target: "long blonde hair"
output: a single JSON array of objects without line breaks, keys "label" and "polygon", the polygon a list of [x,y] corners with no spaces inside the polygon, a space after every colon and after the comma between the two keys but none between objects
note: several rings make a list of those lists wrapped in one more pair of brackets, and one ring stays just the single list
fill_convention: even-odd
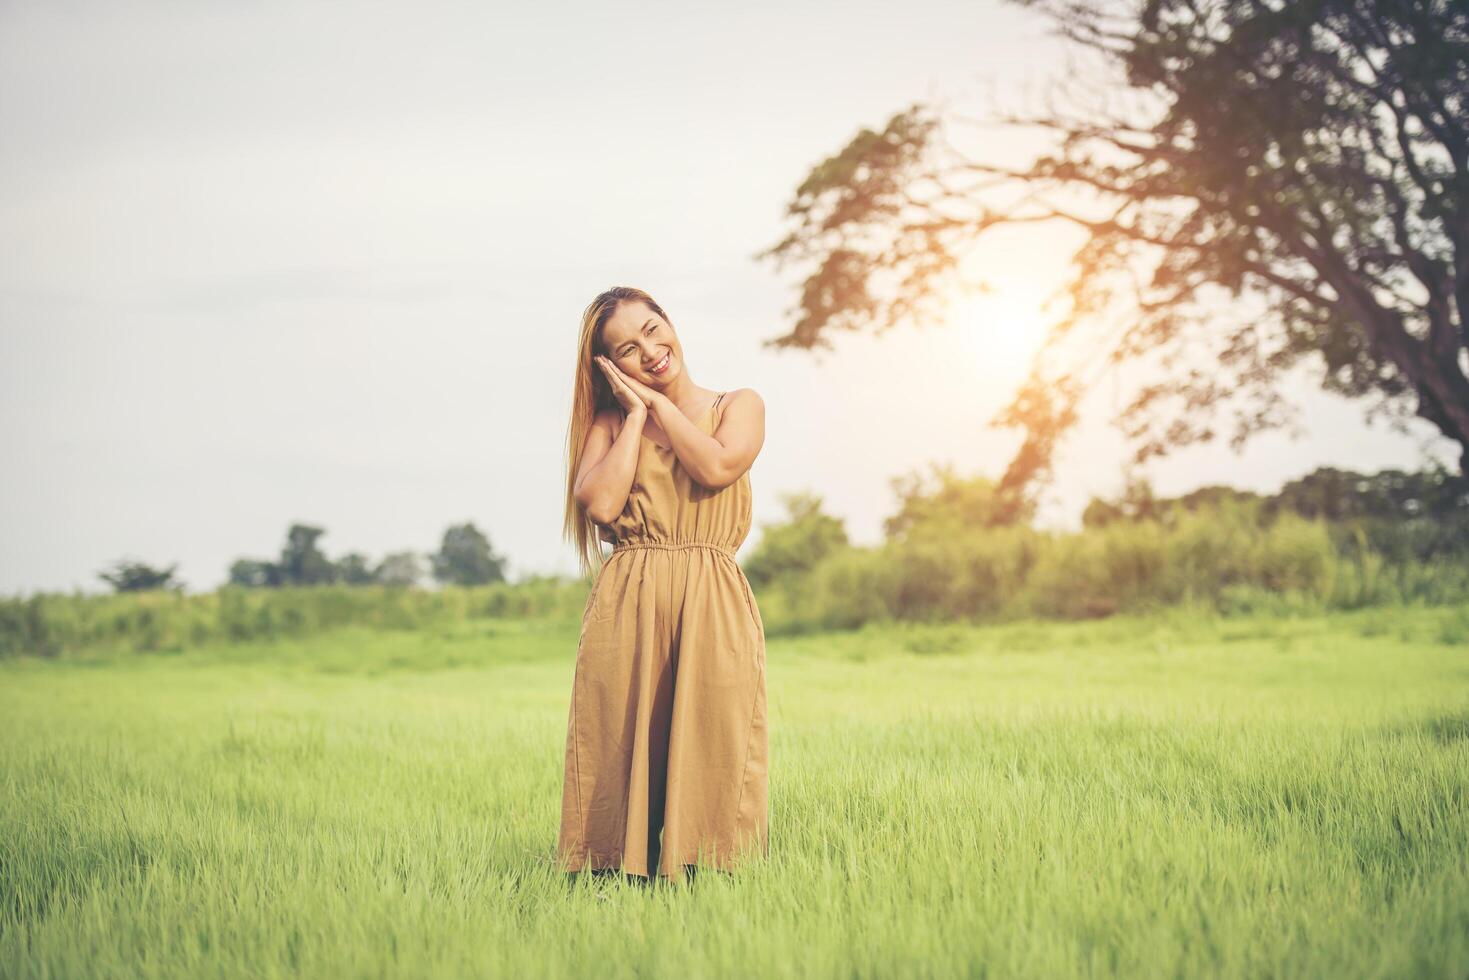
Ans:
[{"label": "long blonde hair", "polygon": [[602,342],[602,330],[623,302],[642,302],[671,326],[672,322],[662,308],[645,292],[634,287],[612,287],[599,294],[583,311],[573,387],[573,401],[567,443],[566,499],[563,538],[574,540],[581,572],[586,576],[599,570],[604,560],[596,525],[574,497],[575,480],[584,450],[587,435],[599,411],[606,407],[620,407],[605,376],[593,361]]}]

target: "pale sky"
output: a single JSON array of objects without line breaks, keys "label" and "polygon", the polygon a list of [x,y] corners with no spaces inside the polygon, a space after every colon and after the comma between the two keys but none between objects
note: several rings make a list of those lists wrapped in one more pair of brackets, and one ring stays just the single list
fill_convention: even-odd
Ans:
[{"label": "pale sky", "polygon": [[[838,337],[836,351],[817,355],[761,351],[759,342],[787,331],[796,281],[750,256],[784,234],[783,208],[811,166],[913,102],[940,98],[974,115],[994,104],[1033,109],[1066,52],[1035,14],[995,2],[659,4],[309,3],[6,2],[0,5],[0,422],[5,463],[0,511],[0,593],[107,588],[95,574],[123,556],[177,569],[191,592],[217,587],[236,557],[275,558],[292,521],[323,525],[326,554],[434,551],[448,525],[472,519],[508,559],[510,576],[576,571],[572,548],[561,538],[565,442],[579,313],[602,288],[635,284],[660,300],[680,332],[693,379],[707,389],[755,388],[767,403],[767,442],[751,473],[755,515],[743,556],[757,544],[761,524],[782,519],[781,492],[816,491],[857,543],[874,543],[895,503],[890,478],[938,463],[997,478],[1019,437],[986,424],[1023,376],[1042,323],[1035,309],[1081,238],[1069,227],[1031,227],[986,240],[974,257],[1004,294],[940,327]],[[1184,452],[1147,470],[1164,494],[1219,482],[1268,491],[1319,466],[1415,468],[1443,443],[1366,427],[1359,407],[1305,391],[1307,438],[1264,437],[1238,456],[1219,446]],[[1052,526],[1072,526],[1089,496],[1120,491],[1122,451],[1103,392],[1066,447],[1044,515]],[[978,158],[1020,166],[1031,142],[999,132],[964,147]]]}]

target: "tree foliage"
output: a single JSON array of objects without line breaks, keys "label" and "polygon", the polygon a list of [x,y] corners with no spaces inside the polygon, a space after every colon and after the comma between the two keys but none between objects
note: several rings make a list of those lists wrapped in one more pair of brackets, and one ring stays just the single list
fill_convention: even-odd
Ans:
[{"label": "tree foliage", "polygon": [[347,585],[365,585],[375,583],[376,577],[368,556],[359,552],[351,552],[335,560],[335,581]]},{"label": "tree foliage", "polygon": [[[789,332],[765,341],[774,348],[830,347],[830,333],[939,319],[962,252],[992,227],[1050,220],[1069,221],[1087,233],[1063,293],[1070,301],[1021,387],[994,423],[1021,428],[1025,441],[999,484],[1002,492],[1019,495],[1047,476],[1058,440],[1076,421],[1078,403],[1104,373],[1129,360],[1148,359],[1160,380],[1140,386],[1115,420],[1130,440],[1137,461],[1226,435],[1236,450],[1260,431],[1294,425],[1295,409],[1283,385],[1288,370],[1312,370],[1323,389],[1367,401],[1371,414],[1401,426],[1415,413],[1469,455],[1469,3],[1446,0],[1144,0],[1014,0],[1048,15],[1061,33],[1117,70],[1129,108],[1090,107],[1077,116],[999,114],[994,123],[1047,129],[1060,135],[1059,147],[1021,170],[970,160],[947,143],[937,111],[920,103],[894,115],[880,133],[863,128],[840,152],[813,167],[786,208],[795,229],[756,257],[809,267]],[[1096,203],[1094,214],[1057,204],[1050,193],[1081,192]],[[1024,190],[1016,202],[997,207],[983,198],[1000,185]]]},{"label": "tree foliage", "polygon": [[822,512],[822,498],[811,493],[787,493],[780,496],[788,515],[785,521],[762,526],[758,545],[743,565],[747,580],[757,589],[771,583],[804,575],[828,556],[846,547],[849,542],[842,519]]},{"label": "tree foliage", "polygon": [[1120,497],[1114,500],[1092,498],[1083,515],[1084,527],[1102,527],[1113,523],[1176,519],[1178,514],[1208,511],[1230,501],[1255,507],[1266,520],[1288,511],[1303,518],[1339,522],[1366,519],[1397,521],[1426,519],[1447,524],[1451,519],[1469,517],[1469,479],[1438,468],[1414,472],[1391,469],[1369,474],[1324,466],[1287,483],[1275,494],[1262,494],[1226,486],[1205,486],[1175,498],[1157,496],[1148,480],[1131,478]]},{"label": "tree foliage", "polygon": [[487,537],[471,521],[446,528],[439,550],[430,557],[433,577],[439,582],[463,585],[478,585],[505,580],[504,568],[506,559],[494,553]]},{"label": "tree foliage", "polygon": [[174,578],[177,562],[161,569],[139,561],[124,558],[114,562],[110,568],[98,573],[99,577],[110,584],[116,593],[155,590],[183,591],[183,584]]},{"label": "tree foliage", "polygon": [[336,567],[317,546],[317,539],[326,532],[323,528],[300,524],[292,524],[288,531],[287,540],[275,569],[278,580],[270,584],[299,586],[330,583],[335,581]]},{"label": "tree foliage", "polygon": [[424,576],[424,563],[419,553],[411,550],[405,550],[385,555],[375,571],[375,580],[382,584],[403,587],[414,587]]},{"label": "tree foliage", "polygon": [[1034,508],[1023,504],[1014,496],[1004,493],[994,481],[984,477],[960,477],[951,466],[930,465],[931,481],[915,473],[896,478],[891,481],[899,502],[898,510],[884,521],[884,533],[889,540],[902,541],[921,535],[939,539],[961,533],[967,529],[1006,526],[1030,522]]}]

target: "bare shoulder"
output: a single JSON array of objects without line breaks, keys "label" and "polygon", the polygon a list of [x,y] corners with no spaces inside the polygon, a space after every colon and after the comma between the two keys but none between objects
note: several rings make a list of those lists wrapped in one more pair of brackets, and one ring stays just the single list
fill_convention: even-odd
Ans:
[{"label": "bare shoulder", "polygon": [[715,486],[727,486],[739,479],[748,471],[762,450],[765,439],[765,408],[763,398],[751,387],[730,390],[724,397],[724,405],[715,434],[722,447],[720,469],[721,475],[710,485]]},{"label": "bare shoulder", "polygon": [[[725,394],[720,414],[720,431],[726,433],[739,432],[743,440],[756,449],[763,443],[765,426],[765,404],[762,397],[752,388],[732,389]],[[725,422],[731,423],[728,429],[723,426]]]},{"label": "bare shoulder", "polygon": [[731,389],[724,397],[724,405],[732,404],[737,402],[757,407],[763,413],[764,403],[760,395],[752,388]]}]

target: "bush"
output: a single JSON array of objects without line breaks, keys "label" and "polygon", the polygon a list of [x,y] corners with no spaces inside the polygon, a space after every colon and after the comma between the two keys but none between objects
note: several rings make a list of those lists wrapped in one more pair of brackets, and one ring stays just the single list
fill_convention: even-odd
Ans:
[{"label": "bush", "polygon": [[169,591],[139,591],[96,596],[40,593],[27,598],[0,599],[0,656],[34,655],[55,657],[87,650],[133,652],[180,650],[210,642],[233,643],[307,635],[348,625],[385,629],[415,629],[431,624],[483,617],[577,616],[586,600],[587,583],[578,579],[539,579],[521,584],[498,583],[470,587],[448,586],[435,591],[378,585],[330,585],[272,589],[225,586],[213,593],[187,595]]},{"label": "bush", "polygon": [[919,622],[1006,618],[1021,615],[1077,619],[1184,606],[1231,614],[1270,610],[1285,613],[1327,608],[1346,609],[1411,600],[1448,604],[1469,597],[1469,562],[1389,564],[1360,530],[1345,551],[1337,528],[1286,510],[1266,515],[1255,501],[1226,498],[1192,511],[1173,509],[1159,519],[1097,523],[1077,533],[1043,533],[1024,526],[915,532],[878,548],[849,548],[828,557],[802,579],[761,591],[759,598],[767,631],[792,632],[823,628],[851,628],[882,617]]},{"label": "bush", "polygon": [[[1075,533],[1046,533],[1022,524],[980,527],[931,517],[904,527],[900,535],[878,547],[835,546],[803,572],[787,567],[756,594],[767,634],[848,629],[879,621],[945,622],[1035,616],[1079,619],[1166,608],[1215,611],[1224,614],[1329,608],[1343,610],[1410,602],[1443,605],[1469,600],[1469,551],[1455,551],[1459,524],[1449,523],[1449,546],[1429,547],[1426,531],[1416,525],[1393,536],[1366,524],[1332,525],[1282,509],[1270,517],[1254,501],[1224,496],[1206,506],[1167,509],[1156,519],[1102,521]],[[278,589],[226,586],[214,593],[136,592],[102,596],[47,594],[0,600],[0,656],[62,656],[81,650],[166,651],[212,642],[239,642],[305,635],[348,625],[380,629],[409,629],[479,618],[577,617],[584,608],[589,581],[541,576],[524,582],[427,590],[379,585],[331,585]],[[1445,627],[1445,636],[1459,636],[1465,627],[1456,620]],[[1382,540],[1392,544],[1388,554],[1375,547]]]}]

